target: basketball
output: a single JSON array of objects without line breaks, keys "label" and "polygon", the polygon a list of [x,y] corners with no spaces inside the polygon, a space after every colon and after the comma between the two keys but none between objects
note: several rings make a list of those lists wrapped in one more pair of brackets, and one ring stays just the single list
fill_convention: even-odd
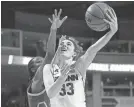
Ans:
[{"label": "basketball", "polygon": [[103,19],[107,19],[106,14],[105,16],[106,10],[111,9],[111,7],[105,3],[95,3],[90,6],[88,8],[85,14],[85,19],[87,24],[92,30],[99,31],[104,31],[108,29],[109,28],[109,24],[108,24],[104,21],[103,20]]}]

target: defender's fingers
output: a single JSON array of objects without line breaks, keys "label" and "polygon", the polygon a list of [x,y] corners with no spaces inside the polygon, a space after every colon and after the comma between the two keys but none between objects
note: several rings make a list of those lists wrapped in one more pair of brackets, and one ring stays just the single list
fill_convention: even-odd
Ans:
[{"label": "defender's fingers", "polygon": [[62,12],[62,9],[61,8],[58,14],[58,16],[59,18]]},{"label": "defender's fingers", "polygon": [[65,16],[61,21],[63,23],[68,17],[69,16]]},{"label": "defender's fingers", "polygon": [[70,70],[70,65],[67,65],[65,69],[64,70],[65,73],[67,74]]},{"label": "defender's fingers", "polygon": [[52,24],[52,22],[51,18],[48,18],[48,19]]},{"label": "defender's fingers", "polygon": [[68,68],[68,64],[66,64],[62,66],[61,69],[63,71],[64,71]]},{"label": "defender's fingers", "polygon": [[55,9],[55,15],[57,18],[57,9]]},{"label": "defender's fingers", "polygon": [[55,15],[53,13],[52,18],[53,16],[53,21],[55,19]]}]

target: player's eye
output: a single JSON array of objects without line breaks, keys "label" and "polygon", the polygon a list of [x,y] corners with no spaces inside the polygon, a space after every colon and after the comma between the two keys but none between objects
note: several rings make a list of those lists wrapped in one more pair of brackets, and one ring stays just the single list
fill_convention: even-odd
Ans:
[{"label": "player's eye", "polygon": [[71,46],[71,43],[69,42],[68,41],[67,45]]},{"label": "player's eye", "polygon": [[41,60],[37,60],[36,64],[37,63],[41,63]]},{"label": "player's eye", "polygon": [[64,42],[60,43],[60,46],[63,46],[64,43],[62,43]]}]

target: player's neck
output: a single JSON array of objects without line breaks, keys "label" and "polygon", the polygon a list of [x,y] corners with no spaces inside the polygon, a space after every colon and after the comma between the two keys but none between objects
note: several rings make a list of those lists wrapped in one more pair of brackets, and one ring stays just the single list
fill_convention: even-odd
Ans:
[{"label": "player's neck", "polygon": [[65,63],[69,65],[71,65],[73,61],[73,58],[71,58],[66,60],[65,59]]},{"label": "player's neck", "polygon": [[65,65],[66,64],[71,65],[73,61],[73,58],[68,58],[70,59],[62,60],[60,62],[59,67],[61,67]]}]

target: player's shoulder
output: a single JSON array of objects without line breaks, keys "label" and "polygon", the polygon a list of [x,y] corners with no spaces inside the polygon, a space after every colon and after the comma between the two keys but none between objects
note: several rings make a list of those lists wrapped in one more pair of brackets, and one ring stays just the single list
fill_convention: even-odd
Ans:
[{"label": "player's shoulder", "polygon": [[43,72],[47,72],[51,70],[52,69],[52,65],[50,64],[46,64],[43,69]]},{"label": "player's shoulder", "polygon": [[51,66],[51,64],[47,64],[43,67],[46,68],[50,68]]}]

